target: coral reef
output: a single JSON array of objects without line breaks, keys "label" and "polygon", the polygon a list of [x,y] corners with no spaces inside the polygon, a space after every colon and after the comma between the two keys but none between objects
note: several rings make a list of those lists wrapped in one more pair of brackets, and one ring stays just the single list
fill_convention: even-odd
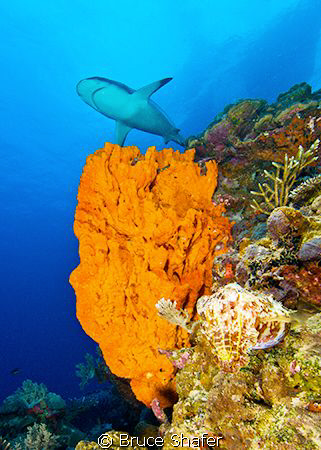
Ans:
[{"label": "coral reef", "polygon": [[321,307],[321,291],[320,287],[321,277],[321,267],[316,263],[311,263],[305,267],[300,267],[293,265],[284,265],[278,273],[282,277],[283,283],[287,283],[290,288],[294,291],[301,301]]},{"label": "coral reef", "polygon": [[47,397],[48,391],[45,385],[41,383],[42,384],[35,383],[28,379],[23,382],[21,387],[16,390],[15,393],[6,398],[1,407],[1,411],[4,412],[14,411],[23,408],[32,408],[43,400]]},{"label": "coral reef", "polygon": [[[128,378],[137,398],[151,408],[152,424],[142,418],[134,429],[125,429],[132,436],[157,436],[157,421],[159,435],[164,438],[164,449],[181,448],[274,449],[320,448],[321,434],[320,416],[321,408],[321,295],[321,176],[319,140],[321,136],[321,90],[314,93],[308,84],[302,82],[280,95],[275,103],[269,104],[263,100],[242,100],[225,108],[201,135],[188,139],[188,148],[195,147],[198,164],[193,163],[194,152],[188,149],[183,156],[169,149],[158,153],[151,148],[144,157],[136,148],[122,149],[109,145],[88,158],[80,184],[75,224],[75,231],[80,243],[80,265],[70,277],[77,295],[77,314],[86,332],[100,344],[107,364],[116,375]],[[95,372],[96,361],[88,356],[88,364],[78,368],[88,380]],[[97,448],[96,437],[88,434],[76,448]],[[229,245],[231,226],[227,218],[234,222],[233,231],[234,242]],[[175,391],[178,398],[172,412],[164,408],[173,404]],[[253,204],[253,191],[264,201]],[[120,448],[115,434],[114,448]],[[178,442],[183,434],[185,442]]]},{"label": "coral reef", "polygon": [[[289,164],[292,157],[296,158],[300,146],[307,151],[316,140],[321,138],[321,91],[313,92],[310,86],[303,82],[292,87],[289,91],[281,94],[276,102],[271,104],[257,99],[240,101],[235,104],[227,106],[222,113],[218,114],[204,132],[197,137],[191,136],[187,141],[187,148],[192,147],[196,149],[196,157],[200,162],[214,159],[219,162],[219,182],[213,200],[218,204],[223,201],[227,208],[227,217],[236,222],[232,232],[234,239],[238,245],[244,237],[252,238],[251,233],[255,233],[256,228],[262,232],[262,224],[266,219],[256,207],[255,213],[252,208],[253,200],[252,191],[256,192],[258,184],[269,186],[258,192],[260,196],[270,198],[272,204],[267,208],[261,203],[264,213],[269,213],[274,207],[289,204],[287,197],[293,203],[292,193],[286,192],[281,201],[278,191],[274,196],[277,185],[282,189],[283,181],[271,180],[271,185],[266,183],[267,174],[274,176],[275,164],[284,166],[286,154]],[[305,167],[301,173],[296,174],[292,191],[301,183],[318,176],[320,171],[319,161],[315,160],[309,166]],[[320,192],[315,184],[315,195]],[[314,156],[319,158],[321,148]]]},{"label": "coral reef", "polygon": [[274,209],[269,216],[267,220],[267,230],[273,242],[277,244],[284,241],[289,242],[294,238],[298,237],[308,228],[309,224],[309,220],[305,217],[298,211],[294,209],[289,207],[283,206]]},{"label": "coral reef", "polygon": [[294,189],[291,190],[289,194],[289,199],[295,204],[297,204],[303,201],[307,198],[313,198],[315,192],[319,193],[321,190],[321,175],[317,175],[317,176],[309,178],[301,183]]},{"label": "coral reef", "polygon": [[[49,431],[44,423],[38,424],[36,423],[32,426],[27,427],[27,432],[25,437],[20,436],[15,439],[14,444],[7,441],[3,441],[4,445],[1,449],[5,449],[24,450],[28,449],[33,450],[43,450],[58,449],[62,448],[62,444],[59,437],[53,433]],[[0,440],[0,447],[1,445],[1,438]]]},{"label": "coral reef", "polygon": [[[192,354],[190,359],[176,377],[179,400],[174,406],[172,421],[164,426],[164,450],[173,449],[172,435],[181,436],[181,432],[188,439],[204,436],[220,438],[219,447],[227,450],[240,448],[255,449],[260,448],[285,450],[299,448],[316,449],[320,448],[321,427],[318,412],[320,402],[321,358],[319,339],[321,329],[320,320],[313,316],[298,330],[291,330],[282,343],[272,348],[249,352],[249,364],[238,372],[228,373],[219,370],[218,366],[214,365],[211,353],[201,340],[195,339],[195,344],[190,350]],[[185,447],[181,445],[176,448]]]},{"label": "coral reef", "polygon": [[282,108],[282,110],[287,108],[297,103],[320,99],[320,92],[316,93],[313,97],[312,93],[312,89],[310,85],[305,82],[302,82],[291,87],[287,92],[279,94],[277,99],[278,109]]},{"label": "coral reef", "polygon": [[58,442],[58,437],[53,434],[47,429],[45,424],[34,424],[32,427],[28,427],[28,430],[26,438],[24,442],[25,448],[35,450],[47,450],[59,447]]},{"label": "coral reef", "polygon": [[[128,402],[129,396],[123,388],[119,394],[121,380],[117,380],[117,389],[114,383],[106,383],[103,390],[89,394],[84,394],[79,398],[70,399],[66,402],[58,395],[48,391],[45,385],[26,380],[16,392],[5,399],[0,409],[0,441],[0,449],[2,444],[8,448],[27,449],[26,438],[37,449],[35,434],[47,436],[49,432],[58,439],[58,444],[53,448],[74,448],[78,442],[85,439],[97,441],[98,437],[107,430],[116,429],[127,429],[132,432],[140,420],[141,412],[149,410],[136,400],[127,383],[126,387],[131,395],[131,403]],[[43,398],[31,408],[27,407],[34,398],[38,400]],[[20,400],[20,396],[27,396],[28,404]],[[47,433],[41,433],[42,429]]]},{"label": "coral reef", "polygon": [[0,413],[13,413],[28,410],[36,412],[37,410],[37,406],[41,405],[43,409],[55,411],[63,410],[65,407],[65,402],[59,395],[48,391],[47,387],[41,383],[35,383],[28,379],[23,382],[21,387],[17,389],[14,393],[6,398],[0,408]]},{"label": "coral reef", "polygon": [[103,149],[88,157],[80,183],[74,229],[79,241],[80,264],[69,278],[77,295],[77,316],[85,331],[98,342],[108,366],[115,375],[131,379],[131,386],[137,398],[147,405],[157,396],[163,405],[173,403],[175,390],[173,381],[174,371],[166,357],[158,352],[158,348],[179,348],[188,341],[186,332],[174,329],[160,319],[155,312],[155,304],[161,296],[171,297],[182,307],[192,313],[199,294],[208,293],[211,285],[211,269],[214,256],[224,252],[230,238],[231,222],[221,214],[226,210],[223,204],[216,206],[211,201],[216,185],[217,167],[214,161],[206,162],[206,173],[201,173],[201,169],[193,161],[195,152],[191,150],[181,154],[169,148],[159,152],[151,148],[142,156],[136,147],[121,148],[107,143]]},{"label": "coral reef", "polygon": [[[172,434],[183,435],[191,439],[204,435],[221,439],[218,447],[229,449],[247,448],[288,449],[303,448],[320,449],[321,431],[319,415],[321,411],[321,352],[320,348],[321,324],[320,314],[321,256],[321,217],[320,152],[318,144],[321,134],[321,90],[313,94],[309,86],[304,83],[293,87],[289,92],[279,96],[277,103],[270,105],[262,103],[254,112],[250,122],[237,130],[228,112],[237,105],[227,107],[199,138],[191,139],[199,157],[207,160],[211,155],[219,160],[219,185],[213,201],[225,203],[228,217],[236,221],[233,230],[234,242],[228,252],[215,258],[213,269],[213,294],[204,296],[197,304],[199,322],[192,321],[174,304],[163,298],[158,305],[159,313],[173,323],[184,327],[191,332],[191,348],[173,352],[169,347],[163,351],[178,370],[176,377],[178,401],[174,406],[172,419],[160,425],[165,441],[164,450],[173,448]],[[256,345],[264,317],[260,311],[253,320],[261,296],[271,299],[279,308],[277,328],[271,337],[269,329],[273,322],[267,321],[262,330],[266,339],[262,345]],[[259,182],[263,204],[255,203],[255,215],[249,210],[252,200],[249,194]],[[242,304],[241,314],[237,306],[243,293],[258,300]],[[242,114],[248,107],[244,101],[237,104],[242,125]],[[263,184],[264,174],[272,181],[271,185]],[[211,448],[203,444],[196,448]]]},{"label": "coral reef", "polygon": [[296,155],[289,158],[286,152],[283,165],[275,162],[271,163],[276,169],[275,173],[271,173],[264,169],[264,175],[272,181],[273,185],[272,187],[268,184],[264,182],[263,186],[259,183],[260,192],[251,191],[251,194],[263,197],[264,202],[260,205],[255,199],[250,207],[262,213],[268,214],[275,208],[287,205],[289,200],[289,193],[298,176],[304,168],[311,164],[319,158],[315,155],[318,149],[319,139],[317,139],[310,147],[309,149],[304,149],[301,145]]},{"label": "coral reef", "polygon": [[257,152],[256,158],[263,160],[281,162],[284,158],[286,152],[290,157],[295,155],[298,147],[309,148],[315,140],[320,138],[321,128],[320,109],[308,108],[303,110],[300,104],[296,110],[292,109],[290,114],[287,118],[286,114],[288,111],[283,111],[284,119],[281,125],[271,131],[261,133],[258,137],[244,145],[248,145],[249,149]]},{"label": "coral reef", "polygon": [[277,102],[269,105],[265,100],[255,99],[240,100],[236,104],[228,105],[214,120],[202,134],[197,137],[193,136],[188,139],[188,147],[195,147],[199,157],[212,156],[220,162],[224,162],[234,154],[239,157],[240,153],[248,159],[254,160],[259,159],[282,162],[286,151],[291,156],[295,154],[298,146],[309,147],[321,134],[320,112],[318,108],[321,100],[320,91],[313,93],[311,87],[306,85],[307,89],[302,89],[297,85],[283,94],[283,101],[280,96]]},{"label": "coral reef", "polygon": [[[57,394],[48,391],[47,387],[41,383],[35,383],[30,380],[25,380],[20,387],[13,394],[6,398],[0,408],[0,432],[10,443],[10,448],[21,449],[40,449],[59,448],[64,445],[73,444],[79,440],[84,434],[71,425],[66,418],[66,402]],[[59,436],[56,436],[56,432],[59,432]]]},{"label": "coral reef", "polygon": [[235,249],[231,250],[214,261],[214,280],[216,288],[225,284],[227,280],[225,275],[218,269],[231,264],[232,277],[228,281],[235,281],[248,288],[256,290],[266,289],[276,298],[284,303],[289,303],[292,308],[298,308],[300,303],[319,306],[321,301],[319,287],[321,280],[320,264],[321,258],[321,222],[312,217],[303,216],[300,212],[289,207],[282,207],[274,209],[268,219],[268,236],[253,243],[249,240],[244,240],[239,252]]}]

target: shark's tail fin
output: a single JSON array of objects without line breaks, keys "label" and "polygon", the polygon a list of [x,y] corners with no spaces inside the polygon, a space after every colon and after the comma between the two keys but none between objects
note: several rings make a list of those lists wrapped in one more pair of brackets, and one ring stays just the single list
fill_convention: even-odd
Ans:
[{"label": "shark's tail fin", "polygon": [[184,147],[186,147],[186,140],[180,133],[180,129],[176,128],[174,128],[171,133],[171,134],[167,136],[164,139],[166,145],[169,141],[173,141]]},{"label": "shark's tail fin", "polygon": [[178,139],[176,140],[175,141],[179,144],[184,147],[186,147],[187,143],[187,140],[180,134],[178,134]]}]

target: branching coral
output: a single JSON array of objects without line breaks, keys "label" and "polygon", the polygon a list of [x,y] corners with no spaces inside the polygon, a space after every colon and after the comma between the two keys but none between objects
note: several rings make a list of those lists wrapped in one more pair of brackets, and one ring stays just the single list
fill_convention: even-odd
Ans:
[{"label": "branching coral", "polygon": [[28,449],[33,450],[48,450],[52,449],[61,448],[58,436],[54,434],[49,431],[44,423],[40,424],[35,424],[27,428],[27,433],[25,439],[21,438],[20,441],[22,442],[17,442],[13,447],[9,446],[4,448],[12,448],[16,450],[24,450]]},{"label": "branching coral", "polygon": [[192,314],[198,297],[209,292],[212,280],[212,263],[215,256],[224,252],[230,239],[231,223],[223,216],[224,206],[212,204],[212,197],[217,181],[217,165],[213,160],[206,163],[205,175],[194,161],[194,150],[189,150],[182,154],[169,148],[159,152],[150,147],[145,155],[141,155],[137,147],[122,148],[107,143],[103,149],[88,157],[80,183],[74,229],[79,241],[80,265],[72,274],[70,279],[77,296],[77,315],[85,331],[100,345],[105,361],[114,374],[131,380],[131,386],[137,398],[148,405],[156,396],[163,406],[171,404],[175,394],[174,369],[166,357],[158,352],[159,348],[180,348],[188,343],[188,336],[185,330],[176,329],[158,317],[155,305],[160,297],[169,297],[176,301],[178,306]]},{"label": "branching coral", "polygon": [[302,146],[300,146],[296,155],[289,158],[287,153],[285,154],[284,165],[273,161],[272,164],[277,170],[273,173],[264,170],[264,175],[274,183],[271,187],[268,183],[259,184],[259,192],[251,191],[252,194],[263,198],[263,202],[259,204],[255,199],[250,207],[262,213],[268,214],[275,208],[281,206],[285,206],[288,204],[290,191],[298,176],[306,166],[311,164],[319,158],[316,155],[319,143],[318,138],[308,150],[304,150]]},{"label": "branching coral", "polygon": [[45,424],[35,424],[31,427],[28,427],[28,432],[24,443],[27,449],[38,450],[47,450],[59,447],[58,446],[58,437],[51,433],[47,428]]}]

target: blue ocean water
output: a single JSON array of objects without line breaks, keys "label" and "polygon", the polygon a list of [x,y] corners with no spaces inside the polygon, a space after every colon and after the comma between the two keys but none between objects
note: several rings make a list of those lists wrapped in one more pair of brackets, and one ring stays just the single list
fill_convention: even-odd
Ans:
[{"label": "blue ocean water", "polygon": [[[94,352],[95,344],[83,331],[76,318],[74,293],[68,281],[70,273],[78,264],[78,244],[72,229],[78,184],[86,156],[114,138],[114,122],[102,116],[82,102],[76,94],[75,87],[80,78],[100,76],[120,81],[135,89],[162,78],[173,77],[172,81],[157,92],[153,98],[180,128],[184,136],[200,133],[226,105],[240,98],[264,98],[270,102],[297,82],[307,81],[315,90],[321,87],[321,30],[320,0],[250,0],[222,2],[214,0],[173,0],[139,1],[121,0],[69,1],[58,0],[45,2],[12,0],[1,4],[0,11],[1,92],[0,111],[1,177],[0,182],[1,204],[0,240],[1,250],[0,296],[1,300],[0,327],[0,400],[10,394],[27,378],[46,384],[50,390],[66,398],[79,395],[78,379],[75,375],[75,364],[83,360],[84,352]],[[133,129],[125,142],[145,150],[150,144],[163,148],[162,138]],[[16,376],[9,373],[16,368],[21,369]]]}]

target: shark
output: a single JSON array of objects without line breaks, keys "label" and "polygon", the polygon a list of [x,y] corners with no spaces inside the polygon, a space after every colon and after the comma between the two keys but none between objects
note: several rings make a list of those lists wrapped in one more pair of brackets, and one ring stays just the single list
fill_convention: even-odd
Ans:
[{"label": "shark", "polygon": [[147,85],[139,89],[135,90],[120,82],[96,76],[98,77],[85,78],[77,83],[76,90],[81,99],[90,106],[105,116],[116,121],[116,144],[123,146],[129,131],[134,128],[146,132],[163,137],[166,145],[171,140],[183,146],[185,141],[180,132],[156,103],[150,99],[151,95],[163,86],[173,79],[171,78],[165,78]]}]

